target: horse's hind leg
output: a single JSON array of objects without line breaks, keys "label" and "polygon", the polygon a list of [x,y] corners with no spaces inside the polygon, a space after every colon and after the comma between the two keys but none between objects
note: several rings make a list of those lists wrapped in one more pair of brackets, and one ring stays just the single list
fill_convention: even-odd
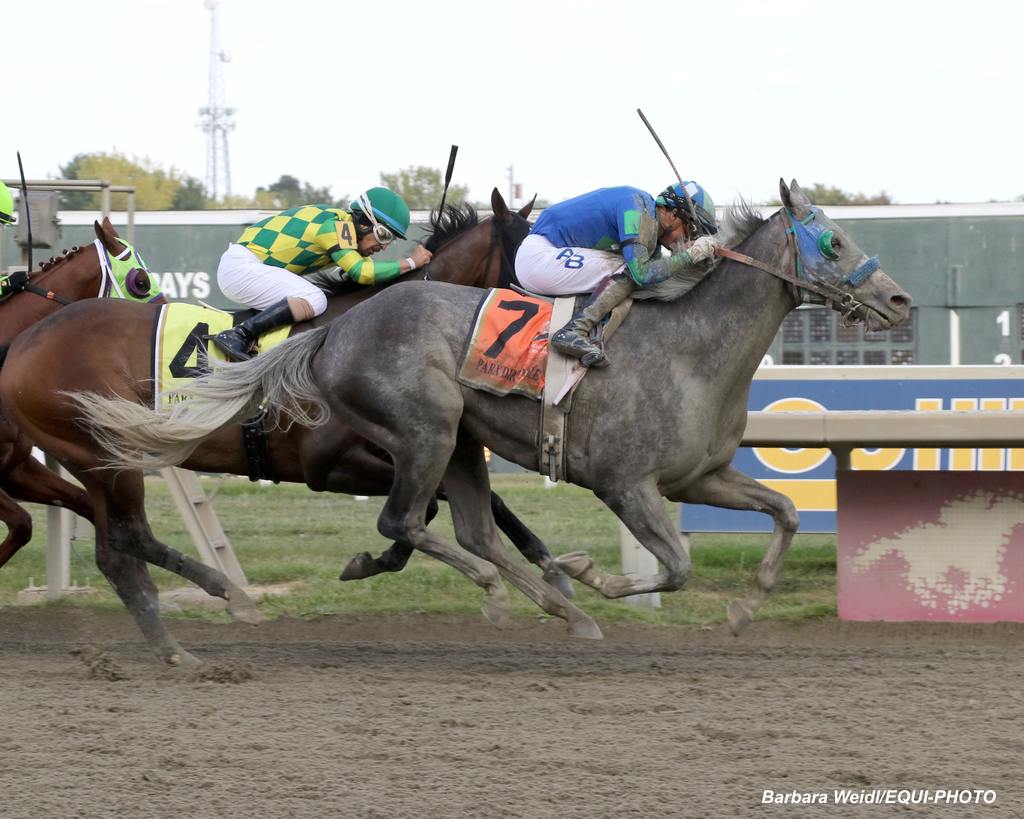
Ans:
[{"label": "horse's hind leg", "polygon": [[116,476],[108,475],[110,483],[102,489],[109,547],[172,572],[197,585],[209,594],[226,600],[228,613],[235,619],[254,624],[261,619],[254,603],[243,590],[219,571],[158,541],[150,530],[144,507],[144,482],[141,472],[120,472]]},{"label": "horse's hind leg", "polygon": [[444,477],[444,488],[448,497],[457,538],[465,548],[494,564],[502,575],[548,613],[566,620],[571,634],[599,640],[602,636],[599,627],[589,616],[571,603],[553,587],[544,583],[522,564],[508,553],[501,543],[490,507],[489,480],[482,446],[467,435],[461,433]]},{"label": "horse's hind leg", "polygon": [[66,508],[89,521],[93,521],[93,507],[87,492],[83,489],[69,482],[31,456],[9,470],[3,479],[4,487],[11,496],[21,501],[31,502]]},{"label": "horse's hind leg", "polygon": [[799,525],[799,517],[792,501],[786,496],[767,487],[735,469],[727,466],[696,481],[685,489],[681,497],[671,499],[712,505],[727,508],[757,511],[772,515],[774,526],[771,542],[755,575],[755,587],[753,595],[745,601],[734,601],[728,605],[728,620],[733,633],[738,635],[748,624],[778,580],[785,554]]},{"label": "horse's hind leg", "polygon": [[0,490],[0,519],[7,527],[8,533],[0,545],[0,567],[6,564],[16,552],[31,540],[33,525],[31,515],[17,504],[4,492]]},{"label": "horse's hind leg", "polygon": [[[574,590],[570,581],[558,565],[544,543],[516,516],[508,508],[497,493],[491,492],[491,508],[496,523],[528,561],[538,566],[544,571],[543,579],[568,598],[574,597]],[[376,559],[367,552],[362,552],[353,557],[343,570],[339,579],[343,581],[362,579],[385,572],[397,572],[404,568],[413,550],[408,544],[395,542]],[[435,517],[438,511],[436,499],[432,499],[427,511],[427,524]]]},{"label": "horse's hind leg", "polygon": [[500,530],[509,538],[525,559],[543,569],[543,580],[554,587],[567,599],[575,597],[575,591],[571,583],[543,542],[510,510],[499,495],[491,490],[490,497],[491,510],[495,522]]},{"label": "horse's hind leg", "polygon": [[[509,597],[495,566],[433,535],[427,530],[424,511],[433,494],[424,493],[422,486],[437,486],[437,479],[426,483],[406,477],[403,470],[396,470],[396,478],[378,521],[378,529],[383,536],[393,538],[400,543],[407,544],[457,569],[485,591],[485,598],[482,610],[485,618],[496,625],[504,625],[508,619]],[[418,468],[427,468],[427,464],[420,464]],[[414,466],[410,472],[419,471]]]},{"label": "horse's hind leg", "polygon": [[661,494],[654,481],[637,484],[626,489],[603,487],[596,493],[627,527],[640,543],[657,558],[664,570],[656,575],[613,575],[600,572],[593,567],[593,561],[583,552],[570,553],[556,558],[565,572],[575,579],[595,589],[609,599],[638,594],[663,591],[674,591],[683,587],[689,575],[691,564],[673,524],[665,509]]},{"label": "horse's hind leg", "polygon": [[[411,545],[396,541],[378,557],[374,558],[369,552],[362,552],[355,555],[345,567],[339,577],[340,581],[347,581],[367,578],[381,573],[401,571],[406,565],[414,549]],[[426,521],[428,525],[438,513],[438,502],[433,496],[429,501],[426,513]]]}]

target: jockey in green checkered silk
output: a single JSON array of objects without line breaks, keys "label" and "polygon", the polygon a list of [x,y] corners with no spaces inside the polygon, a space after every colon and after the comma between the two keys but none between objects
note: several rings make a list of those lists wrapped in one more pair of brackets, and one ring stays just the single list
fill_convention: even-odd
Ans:
[{"label": "jockey in green checkered silk", "polygon": [[[363,285],[381,284],[429,263],[431,252],[419,245],[403,260],[375,262],[371,257],[398,237],[405,239],[409,224],[409,208],[401,197],[386,188],[375,187],[358,196],[347,210],[324,205],[306,205],[291,208],[246,228],[237,242],[231,244],[222,257],[217,273],[219,287],[228,298],[263,311],[213,338],[214,345],[236,360],[248,359],[257,337],[274,329],[323,314],[327,305],[326,294],[319,284],[328,285],[347,280]],[[337,264],[337,274],[324,276],[322,269]],[[316,282],[308,278],[316,273]]]}]

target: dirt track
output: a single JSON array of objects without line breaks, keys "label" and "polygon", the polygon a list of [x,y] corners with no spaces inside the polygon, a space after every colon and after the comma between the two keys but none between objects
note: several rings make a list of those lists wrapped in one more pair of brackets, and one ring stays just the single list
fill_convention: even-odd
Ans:
[{"label": "dirt track", "polygon": [[[829,622],[798,626],[758,623],[739,641],[720,630],[606,626],[604,643],[571,642],[557,624],[522,621],[502,633],[472,621],[418,617],[274,621],[254,628],[174,621],[178,638],[206,661],[199,671],[167,671],[151,660],[126,615],[0,608],[0,817],[385,817],[868,816],[1024,816],[1024,628],[858,625]],[[999,794],[995,807],[836,806],[799,808],[760,805],[762,790],[829,791],[835,787],[992,788]]]}]

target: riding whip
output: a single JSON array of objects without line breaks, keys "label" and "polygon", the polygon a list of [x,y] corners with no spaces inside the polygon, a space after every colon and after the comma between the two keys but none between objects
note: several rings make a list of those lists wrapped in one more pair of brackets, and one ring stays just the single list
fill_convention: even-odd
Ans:
[{"label": "riding whip", "polygon": [[32,251],[33,243],[32,239],[31,222],[28,193],[26,180],[20,155],[20,151],[16,151],[21,183],[22,200],[28,240],[27,272],[31,273],[33,264],[32,257]]},{"label": "riding whip", "polygon": [[643,122],[666,158],[676,176],[682,190],[685,201],[693,223],[699,232],[703,234],[707,232],[697,216],[694,204],[678,171],[661,140],[640,108],[636,108],[637,112]]},{"label": "riding whip", "polygon": [[441,203],[438,212],[439,217],[442,215],[448,188],[452,177],[458,146],[453,144],[451,150],[445,177]]}]

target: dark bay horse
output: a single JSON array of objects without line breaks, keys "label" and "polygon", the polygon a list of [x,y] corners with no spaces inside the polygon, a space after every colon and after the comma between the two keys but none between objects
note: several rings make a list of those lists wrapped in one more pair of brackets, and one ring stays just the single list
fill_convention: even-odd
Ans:
[{"label": "dark bay horse", "polygon": [[[584,552],[563,556],[559,561],[570,575],[611,598],[683,587],[691,564],[662,499],[760,511],[772,515],[775,527],[749,599],[729,604],[729,622],[736,634],[745,626],[778,579],[784,555],[799,524],[791,499],[736,471],[731,464],[746,424],[748,394],[754,373],[788,312],[811,296],[872,330],[894,326],[909,317],[910,297],[830,219],[810,203],[795,181],[789,187],[779,180],[783,208],[766,220],[747,207],[733,208],[734,237],[724,259],[686,295],[672,302],[636,302],[607,350],[612,366],[589,374],[576,391],[566,439],[568,480],[592,489],[664,567],[656,576],[599,573]],[[448,497],[460,545],[489,561],[546,611],[567,620],[571,633],[597,637],[588,619],[554,589],[541,583],[502,547],[488,507],[488,478],[482,446],[530,469],[538,469],[538,403],[518,395],[499,397],[464,387],[457,380],[461,356],[482,296],[468,288],[410,283],[387,291],[330,326],[287,342],[263,358],[221,369],[191,385],[189,399],[169,413],[139,413],[135,404],[94,395],[77,397],[82,413],[104,438],[115,461],[137,465],[143,452],[159,456],[174,453],[236,416],[241,417],[260,396],[284,419],[336,419],[389,452],[395,464],[395,481],[377,524],[384,535],[432,552],[446,546],[425,527],[425,512],[433,487],[441,482]],[[401,324],[403,333],[383,338],[373,332],[384,320]],[[300,384],[301,403],[288,391]],[[372,377],[387,367],[391,378]],[[308,400],[319,391],[320,404]]]},{"label": "dark bay horse", "polygon": [[[101,470],[104,455],[101,445],[75,421],[78,412],[69,395],[94,391],[112,393],[145,406],[152,405],[151,338],[158,307],[98,300],[73,304],[22,333],[11,346],[9,359],[0,376],[12,416],[36,444],[55,457],[84,484],[95,507],[97,564],[122,599],[158,656],[170,663],[192,660],[160,621],[156,592],[145,561],[161,566],[228,600],[230,613],[242,620],[257,620],[254,603],[219,572],[157,541],[145,516],[143,472]],[[268,435],[269,466],[277,480],[305,483],[317,491],[386,495],[395,476],[385,449],[368,442],[340,423],[309,429],[298,426]],[[533,204],[511,213],[495,189],[491,199],[495,218],[479,222],[465,210],[448,209],[435,219],[437,228],[427,245],[434,244],[435,255],[428,272],[433,288],[449,277],[497,282],[502,267],[503,247],[528,233],[527,216]],[[212,434],[182,466],[195,470],[249,474],[239,425]],[[439,555],[475,579],[488,593],[483,613],[494,623],[505,620],[508,595],[493,567],[468,553]],[[509,536],[556,581],[568,583],[543,544],[495,498],[495,511],[509,526]],[[360,301],[383,295],[382,288],[353,288],[329,300],[328,311],[306,326],[296,325],[298,337],[315,327],[322,327]],[[399,548],[399,560],[378,564],[368,557],[359,565],[364,574],[400,567],[405,551]],[[402,322],[383,321],[374,333],[380,338],[403,336]],[[405,278],[423,278],[423,271],[414,271]],[[375,376],[390,378],[390,367]]]},{"label": "dark bay horse", "polygon": [[[114,286],[106,272],[110,269],[109,259],[123,256],[132,269],[146,270],[131,248],[119,236],[107,218],[94,224],[97,243],[67,250],[46,262],[9,296],[0,301],[0,360],[4,357],[9,346],[17,334],[59,309],[63,302],[71,302],[108,295]],[[32,518],[16,501],[32,502],[67,508],[92,522],[93,509],[87,493],[43,465],[32,454],[32,445],[28,438],[4,416],[0,406],[0,517],[9,532],[0,545],[0,568],[32,538]],[[131,285],[139,289],[144,281],[136,275]]]}]

